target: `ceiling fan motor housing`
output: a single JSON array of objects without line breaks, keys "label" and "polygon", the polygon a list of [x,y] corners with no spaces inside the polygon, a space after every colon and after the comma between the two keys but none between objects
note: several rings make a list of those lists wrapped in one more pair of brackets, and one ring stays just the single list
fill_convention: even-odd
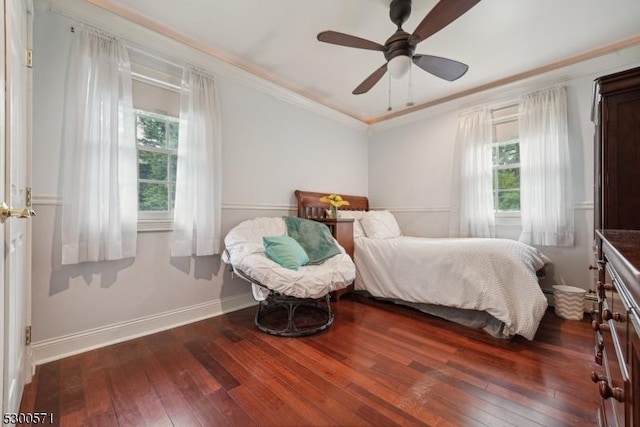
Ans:
[{"label": "ceiling fan motor housing", "polygon": [[415,45],[411,45],[408,41],[411,35],[403,30],[401,27],[404,22],[408,19],[411,13],[411,0],[392,0],[390,4],[390,10],[389,14],[391,21],[397,25],[398,29],[385,43],[384,57],[388,61],[397,56],[404,56],[413,57],[415,49]]},{"label": "ceiling fan motor housing", "polygon": [[412,58],[415,50],[415,46],[409,43],[410,34],[399,28],[385,43],[385,49],[383,53],[387,61],[397,56],[403,55]]}]

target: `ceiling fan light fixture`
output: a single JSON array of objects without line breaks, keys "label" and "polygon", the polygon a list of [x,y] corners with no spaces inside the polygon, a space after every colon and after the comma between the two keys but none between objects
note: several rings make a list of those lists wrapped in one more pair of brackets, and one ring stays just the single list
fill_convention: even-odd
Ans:
[{"label": "ceiling fan light fixture", "polygon": [[322,42],[354,48],[378,51],[382,52],[386,62],[372,73],[353,90],[354,95],[366,93],[389,71],[389,78],[400,79],[410,71],[413,63],[423,70],[437,77],[450,81],[454,81],[466,73],[468,65],[449,59],[427,55],[415,54],[416,45],[441,30],[464,14],[482,0],[438,0],[436,4],[418,25],[411,35],[402,29],[402,24],[406,22],[411,12],[411,0],[390,0],[390,10],[389,15],[392,22],[397,25],[397,30],[385,41],[384,45],[355,36],[334,31],[322,31],[317,36],[318,40]]},{"label": "ceiling fan light fixture", "polygon": [[406,75],[411,66],[412,62],[410,57],[405,55],[398,55],[391,58],[388,62],[387,67],[389,72],[392,77],[397,79],[402,77]]}]

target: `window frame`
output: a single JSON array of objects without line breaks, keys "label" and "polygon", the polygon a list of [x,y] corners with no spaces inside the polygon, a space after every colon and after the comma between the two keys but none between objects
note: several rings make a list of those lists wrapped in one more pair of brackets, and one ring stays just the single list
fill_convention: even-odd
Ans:
[{"label": "window frame", "polygon": [[[520,209],[516,210],[498,210],[499,204],[498,194],[500,189],[492,185],[493,193],[494,214],[496,219],[500,219],[500,222],[506,225],[512,225],[519,224],[520,216]],[[518,122],[519,118],[517,112],[503,117],[494,117],[495,111],[517,107],[517,103],[513,104],[507,105],[491,109],[492,119],[492,126],[514,122]],[[491,142],[492,154],[493,154],[493,148],[517,143],[519,150],[520,142],[519,133],[516,138],[507,139],[503,141],[495,141],[496,136],[494,131],[492,144]],[[496,171],[516,168],[521,171],[521,162],[502,165],[493,163],[493,155],[492,156],[492,175],[495,179]],[[521,185],[519,189],[521,192]]]},{"label": "window frame", "polygon": [[[168,202],[171,208],[166,211],[145,211],[140,209],[140,205],[138,205],[138,231],[167,231],[173,229],[173,221],[175,198],[175,187],[176,177],[172,177],[171,156],[175,156],[177,169],[178,147],[174,148],[149,146],[142,145],[138,143],[138,117],[145,117],[163,121],[165,124],[165,143],[168,145],[169,128],[171,123],[177,124],[179,129],[179,118],[157,112],[149,111],[139,108],[134,108],[134,115],[136,123],[136,163],[139,167],[139,156],[141,151],[167,155],[167,175],[165,180],[141,179],[139,168],[137,173],[136,190],[139,199],[140,191],[140,183],[146,183],[167,185],[167,192]],[[173,201],[168,199],[173,195]],[[174,189],[172,194],[172,184]]]},{"label": "window frame", "polygon": [[[178,128],[179,124],[181,85],[184,64],[176,63],[142,50],[131,48],[129,54],[131,65],[133,89],[133,101],[134,111],[141,110],[149,113],[153,113],[178,119]],[[138,232],[155,231],[173,231],[173,211],[140,211],[138,205]],[[136,196],[139,198],[139,171],[136,169]],[[136,135],[136,168],[138,167],[138,144]]]}]

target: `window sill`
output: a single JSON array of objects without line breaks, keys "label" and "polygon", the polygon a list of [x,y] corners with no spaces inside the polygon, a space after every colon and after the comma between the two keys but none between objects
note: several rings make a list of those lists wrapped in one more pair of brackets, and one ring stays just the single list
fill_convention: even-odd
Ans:
[{"label": "window sill", "polygon": [[497,226],[521,226],[521,216],[519,211],[515,212],[495,212],[495,222]]},{"label": "window sill", "polygon": [[140,219],[138,221],[137,232],[160,232],[173,231],[173,219]]}]

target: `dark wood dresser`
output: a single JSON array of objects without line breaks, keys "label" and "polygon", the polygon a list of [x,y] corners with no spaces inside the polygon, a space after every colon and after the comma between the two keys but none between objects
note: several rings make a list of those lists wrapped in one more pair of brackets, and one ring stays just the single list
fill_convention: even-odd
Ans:
[{"label": "dark wood dresser", "polygon": [[592,372],[592,378],[597,384],[602,400],[598,413],[599,426],[640,426],[640,304],[640,230],[598,230],[597,234],[600,240],[602,249],[602,257],[600,261],[604,271],[604,280],[598,283],[598,297],[602,308],[598,317],[593,322],[596,339],[595,356],[596,360],[602,367],[601,372]]},{"label": "dark wood dresser", "polygon": [[640,313],[639,309],[640,295],[640,192],[640,86],[640,67],[596,79],[594,121],[596,125],[595,139],[594,208],[594,249],[596,261],[597,277],[598,310],[594,315],[593,326],[595,333],[595,361],[603,368],[592,373],[592,379],[596,383],[602,399],[598,412],[598,424],[604,426],[640,426]]},{"label": "dark wood dresser", "polygon": [[594,217],[596,229],[640,229],[640,166],[638,162],[640,158],[640,67],[602,77],[596,80],[596,115],[593,119],[596,123],[595,144],[595,178]]}]

